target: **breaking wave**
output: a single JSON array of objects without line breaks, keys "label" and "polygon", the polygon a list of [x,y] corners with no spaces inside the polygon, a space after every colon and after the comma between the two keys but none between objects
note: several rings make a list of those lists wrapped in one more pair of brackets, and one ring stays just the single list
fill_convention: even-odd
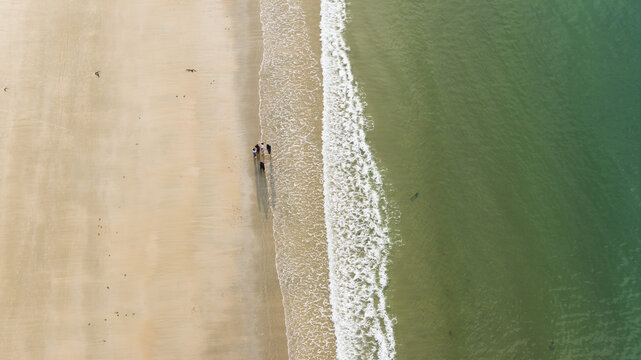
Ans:
[{"label": "breaking wave", "polygon": [[323,78],[323,117],[322,148],[324,168],[324,199],[329,261],[330,300],[336,337],[338,359],[394,359],[396,352],[393,331],[393,321],[388,314],[384,292],[387,282],[387,265],[390,240],[382,178],[365,138],[365,132],[369,125],[364,113],[364,104],[359,95],[347,53],[348,49],[343,37],[346,21],[345,4],[344,0],[321,0],[321,36],[322,48],[321,63]]}]

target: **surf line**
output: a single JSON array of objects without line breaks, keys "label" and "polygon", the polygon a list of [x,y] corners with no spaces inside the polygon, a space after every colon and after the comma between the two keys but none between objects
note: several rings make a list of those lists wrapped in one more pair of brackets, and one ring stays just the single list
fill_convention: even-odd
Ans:
[{"label": "surf line", "polygon": [[387,265],[390,243],[388,222],[383,210],[387,205],[381,176],[365,138],[365,130],[368,124],[364,112],[364,106],[351,70],[347,46],[343,37],[346,24],[345,0],[321,0],[321,62],[323,78],[323,140],[324,200],[328,247],[330,283],[330,300],[337,343],[337,359],[394,359],[396,354],[393,328],[394,320],[388,315],[384,292],[387,282]]}]

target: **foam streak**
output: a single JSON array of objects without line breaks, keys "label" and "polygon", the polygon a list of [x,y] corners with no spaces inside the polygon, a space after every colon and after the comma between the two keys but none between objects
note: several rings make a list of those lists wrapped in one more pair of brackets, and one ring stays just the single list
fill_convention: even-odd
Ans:
[{"label": "foam streak", "polygon": [[393,359],[395,355],[395,343],[393,333],[393,322],[386,310],[386,303],[383,291],[387,283],[387,262],[390,240],[385,211],[387,206],[382,185],[382,179],[365,139],[365,130],[368,124],[363,112],[364,104],[359,95],[357,85],[354,80],[343,35],[346,21],[344,0],[321,0],[321,25],[323,89],[324,110],[323,117],[324,198],[330,272],[330,299],[337,343],[337,358],[342,359]]}]

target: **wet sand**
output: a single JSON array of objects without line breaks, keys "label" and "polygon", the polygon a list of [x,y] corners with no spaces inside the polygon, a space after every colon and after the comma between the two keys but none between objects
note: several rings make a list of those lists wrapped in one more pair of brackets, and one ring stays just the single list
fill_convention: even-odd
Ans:
[{"label": "wet sand", "polygon": [[0,177],[0,354],[9,359],[279,359],[287,357],[282,301],[274,266],[274,251],[269,210],[265,212],[266,195],[257,179],[249,150],[259,135],[257,115],[257,80],[261,44],[257,2],[227,0],[202,1],[41,1],[0,2]]}]

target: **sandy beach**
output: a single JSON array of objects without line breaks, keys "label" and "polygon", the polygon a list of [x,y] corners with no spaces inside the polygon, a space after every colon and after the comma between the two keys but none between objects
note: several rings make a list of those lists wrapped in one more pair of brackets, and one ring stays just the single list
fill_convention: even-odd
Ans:
[{"label": "sandy beach", "polygon": [[258,185],[250,149],[259,138],[257,77],[261,54],[261,35],[257,2],[225,0],[175,1],[7,1],[0,3],[0,161],[0,355],[8,359],[287,359],[282,299],[274,264],[274,248],[270,213],[260,206],[265,195]]}]

